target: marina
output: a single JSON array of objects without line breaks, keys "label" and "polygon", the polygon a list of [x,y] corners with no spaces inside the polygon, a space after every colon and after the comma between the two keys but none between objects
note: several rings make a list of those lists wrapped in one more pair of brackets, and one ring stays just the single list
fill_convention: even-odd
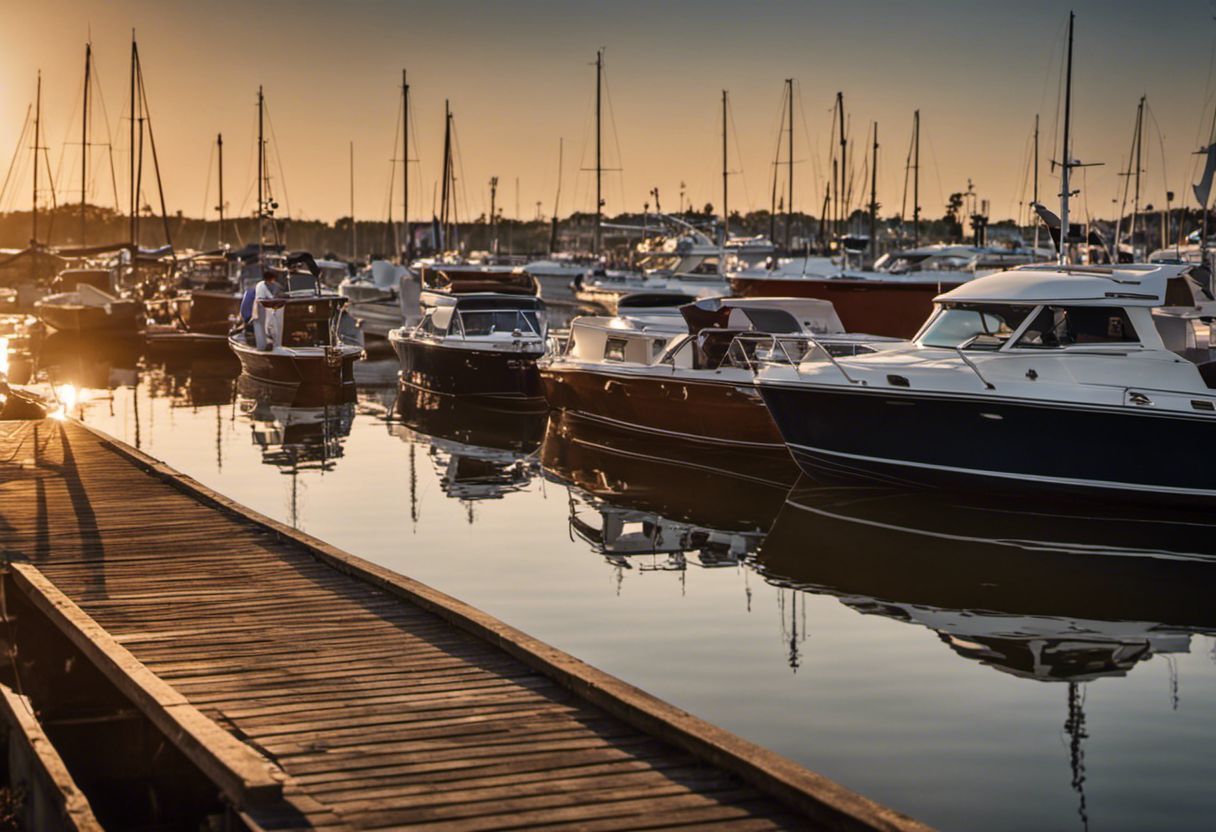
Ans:
[{"label": "marina", "polygon": [[299,0],[288,15],[221,0],[206,13],[142,1],[64,0],[62,14],[23,2],[0,38],[0,150],[14,148],[0,188],[0,664],[0,830],[702,829],[961,830],[1210,828],[1216,733],[1216,339],[1216,30],[1195,0],[1156,9],[991,5],[961,13],[942,3],[765,6],[742,18],[711,0],[648,8],[643,28],[627,8],[416,0],[379,6]]}]

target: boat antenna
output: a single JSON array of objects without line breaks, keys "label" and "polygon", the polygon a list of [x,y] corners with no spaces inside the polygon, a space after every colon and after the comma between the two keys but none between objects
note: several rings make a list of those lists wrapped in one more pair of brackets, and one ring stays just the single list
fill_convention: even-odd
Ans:
[{"label": "boat antenna", "polygon": [[843,92],[837,91],[837,105],[839,113],[838,125],[839,133],[840,158],[839,173],[839,188],[837,202],[837,222],[835,233],[838,240],[842,237],[847,216],[846,180],[847,176],[847,146],[844,103],[843,102]]},{"label": "boat antenna", "polygon": [[349,171],[350,193],[351,238],[351,256],[352,260],[357,260],[357,226],[355,216],[355,196],[354,173],[354,144],[352,139],[349,143]]}]

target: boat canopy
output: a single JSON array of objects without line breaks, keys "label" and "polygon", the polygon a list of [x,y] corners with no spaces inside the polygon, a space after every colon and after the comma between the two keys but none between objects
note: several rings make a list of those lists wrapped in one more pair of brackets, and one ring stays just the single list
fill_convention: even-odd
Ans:
[{"label": "boat canopy", "polygon": [[475,310],[545,310],[545,305],[542,299],[532,296],[511,295],[489,292],[454,296],[436,292],[423,292],[422,304],[426,307],[455,307],[462,311]]},{"label": "boat canopy", "polygon": [[935,298],[937,303],[963,303],[992,302],[1017,304],[1080,303],[1099,305],[1155,307],[1165,304],[1168,281],[1185,276],[1192,267],[1185,265],[1155,263],[1151,264],[1126,264],[1115,266],[1082,266],[1034,265],[1024,266],[971,280]]},{"label": "boat canopy", "polygon": [[831,302],[818,299],[804,298],[708,298],[680,307],[690,332],[695,334],[706,328],[749,330],[774,334],[808,332],[819,334],[841,334],[845,330]]}]

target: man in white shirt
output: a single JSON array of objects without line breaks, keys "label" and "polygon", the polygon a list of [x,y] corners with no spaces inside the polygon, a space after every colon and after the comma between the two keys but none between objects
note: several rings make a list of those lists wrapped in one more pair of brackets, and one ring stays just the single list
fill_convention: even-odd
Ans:
[{"label": "man in white shirt", "polygon": [[272,350],[278,338],[278,322],[274,309],[264,306],[263,301],[276,298],[279,274],[276,270],[264,268],[262,281],[257,284],[254,297],[252,322],[254,327],[255,338],[257,349],[264,351]]}]

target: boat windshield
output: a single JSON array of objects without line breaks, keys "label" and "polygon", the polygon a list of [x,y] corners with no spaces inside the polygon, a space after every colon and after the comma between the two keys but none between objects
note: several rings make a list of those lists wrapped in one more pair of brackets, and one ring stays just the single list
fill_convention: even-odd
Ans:
[{"label": "boat windshield", "polygon": [[999,350],[1035,307],[1031,306],[996,304],[957,304],[943,307],[926,327],[918,340],[922,346],[954,349],[966,346],[970,349],[982,349]]},{"label": "boat windshield", "polygon": [[498,333],[513,333],[517,331],[524,334],[542,335],[541,326],[538,312],[531,310],[477,310],[460,312],[460,318],[465,336],[486,336]]}]

